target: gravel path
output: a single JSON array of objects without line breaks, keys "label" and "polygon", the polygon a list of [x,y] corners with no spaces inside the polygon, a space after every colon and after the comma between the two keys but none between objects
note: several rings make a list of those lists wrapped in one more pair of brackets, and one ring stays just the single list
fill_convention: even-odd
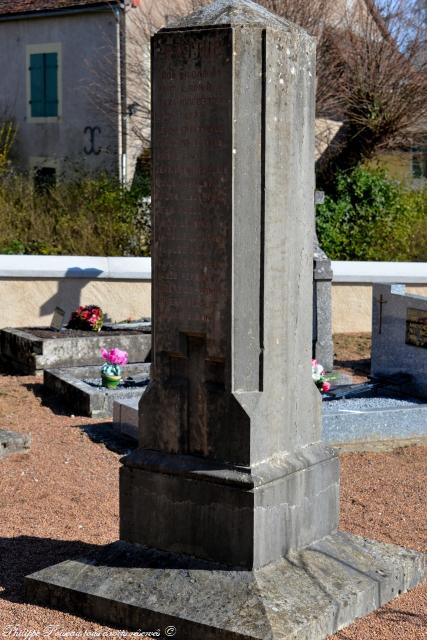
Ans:
[{"label": "gravel path", "polygon": [[[91,440],[85,432],[89,428],[96,433],[98,421],[61,414],[59,407],[43,406],[40,398],[41,382],[33,377],[0,376],[0,427],[33,434],[33,445],[29,454],[7,458],[0,463],[0,639],[19,637],[31,638],[30,632],[40,632],[38,637],[119,637],[115,630],[64,613],[26,604],[23,597],[23,577],[31,572],[71,557],[89,553],[95,548],[118,538],[118,475],[120,455]],[[427,447],[415,446],[382,453],[352,453],[342,455],[342,490],[341,527],[354,533],[427,551],[426,511]],[[425,640],[427,636],[427,584],[402,596],[377,612],[333,636],[334,640]],[[53,634],[47,636],[49,625],[54,625]]]}]

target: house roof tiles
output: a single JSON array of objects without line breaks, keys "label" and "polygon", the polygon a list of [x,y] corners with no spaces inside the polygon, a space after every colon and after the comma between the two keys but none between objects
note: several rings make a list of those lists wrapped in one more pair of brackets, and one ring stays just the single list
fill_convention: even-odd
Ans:
[{"label": "house roof tiles", "polygon": [[[108,0],[103,1],[101,0],[0,0],[0,15],[8,15],[44,11],[67,8],[74,8],[92,5],[97,5],[108,4]],[[110,1],[111,4],[115,4],[116,0]]]}]

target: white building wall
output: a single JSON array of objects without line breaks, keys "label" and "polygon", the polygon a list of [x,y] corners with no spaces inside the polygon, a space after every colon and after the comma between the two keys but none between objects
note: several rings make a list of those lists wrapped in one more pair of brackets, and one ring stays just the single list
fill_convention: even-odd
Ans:
[{"label": "white building wall", "polygon": [[[103,168],[114,173],[118,173],[119,157],[117,98],[117,62],[116,57],[117,23],[113,11],[109,8],[103,12],[43,17],[37,17],[0,21],[0,59],[2,63],[2,71],[0,75],[0,120],[11,116],[15,120],[18,131],[12,157],[22,170],[32,170],[32,158],[45,158],[56,162],[60,172],[70,173],[74,170],[94,171]],[[60,116],[47,122],[33,122],[28,118],[27,61],[27,47],[56,43],[61,47],[62,104]],[[93,148],[88,127],[96,127]]]}]

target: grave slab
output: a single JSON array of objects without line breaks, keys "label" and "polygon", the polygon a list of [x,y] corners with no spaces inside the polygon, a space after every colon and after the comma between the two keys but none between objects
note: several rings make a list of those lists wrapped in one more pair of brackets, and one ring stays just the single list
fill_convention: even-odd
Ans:
[{"label": "grave slab", "polygon": [[427,398],[427,298],[413,294],[407,294],[405,285],[389,285],[373,284],[372,352],[371,361],[371,375],[378,378],[399,374],[409,374],[413,379],[404,385],[403,389],[407,394]]},{"label": "grave slab", "polygon": [[[418,398],[404,397],[399,397],[391,393],[365,398],[355,398],[322,402],[322,440],[332,446],[339,443],[347,443],[361,441],[371,441],[405,439],[420,437],[427,435],[427,403]],[[135,440],[138,440],[138,431],[139,417],[138,410],[139,398],[133,398],[115,401],[113,408],[113,427],[118,432],[124,433]]]},{"label": "grave slab", "polygon": [[160,632],[160,637],[173,636],[181,640],[236,640],[246,638],[252,640],[314,640],[328,636],[414,586],[424,577],[423,556],[399,547],[369,540],[343,532],[338,532],[302,550],[295,551],[276,563],[255,571],[250,571],[209,564],[194,558],[178,556],[119,542],[103,549],[97,558],[70,560],[38,572],[26,578],[26,595],[31,601],[42,604],[48,602],[57,607],[124,628]]},{"label": "grave slab", "polygon": [[0,460],[10,455],[18,453],[24,453],[28,452],[31,446],[31,435],[12,431],[3,429],[0,429]]},{"label": "grave slab", "polygon": [[335,451],[321,442],[321,399],[311,374],[313,280],[314,188],[315,41],[302,30],[248,0],[219,0],[157,33],[152,40],[153,254],[153,362],[150,383],[139,403],[139,444],[136,450],[124,458],[120,474],[120,544],[94,558],[59,565],[27,578],[27,595],[46,605],[73,608],[79,613],[128,627],[162,626],[166,637],[176,634],[181,640],[293,639],[319,640],[418,582],[423,576],[423,555],[337,533],[339,510],[339,464]]},{"label": "grave slab", "polygon": [[118,348],[127,351],[131,363],[147,361],[151,347],[151,333],[146,333],[150,329],[138,330],[110,330],[97,333],[81,331],[67,330],[56,332],[45,328],[5,328],[0,331],[0,360],[5,367],[16,372],[27,375],[41,375],[44,369],[96,365],[100,359],[100,351],[102,347],[107,349]]},{"label": "grave slab", "polygon": [[427,403],[418,398],[407,396],[399,396],[390,392],[381,394],[377,393],[363,398],[349,398],[323,402],[323,439],[330,444],[361,441],[375,441],[393,439],[407,439],[427,435]]},{"label": "grave slab", "polygon": [[49,369],[44,371],[44,387],[56,396],[73,414],[91,417],[112,417],[114,401],[135,398],[139,399],[145,390],[149,379],[150,363],[136,363],[123,366],[123,378],[133,377],[134,381],[126,386],[122,385],[115,389],[108,389],[101,386],[100,371],[100,365],[87,367],[74,367],[62,369]]}]

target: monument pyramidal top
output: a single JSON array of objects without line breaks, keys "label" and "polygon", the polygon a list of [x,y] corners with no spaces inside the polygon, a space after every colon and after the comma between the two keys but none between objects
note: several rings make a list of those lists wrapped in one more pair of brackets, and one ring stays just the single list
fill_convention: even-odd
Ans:
[{"label": "monument pyramidal top", "polygon": [[179,18],[168,25],[167,29],[188,28],[193,28],[207,26],[223,25],[232,26],[253,24],[255,26],[269,27],[290,30],[300,29],[297,26],[283,18],[276,15],[251,0],[215,0],[217,1],[198,10],[187,16]]}]

